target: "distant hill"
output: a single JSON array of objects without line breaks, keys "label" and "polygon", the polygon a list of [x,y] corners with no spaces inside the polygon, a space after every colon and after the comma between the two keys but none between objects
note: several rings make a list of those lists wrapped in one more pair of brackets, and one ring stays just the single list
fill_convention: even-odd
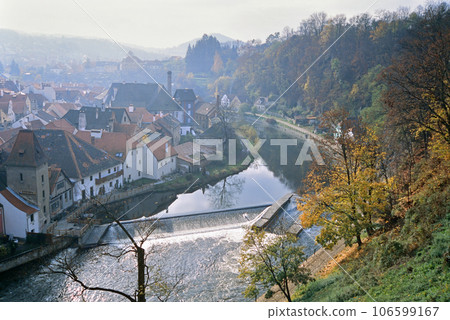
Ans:
[{"label": "distant hill", "polygon": [[[83,37],[48,35],[40,35],[23,33],[6,29],[0,29],[0,60],[4,65],[9,64],[13,58],[21,64],[34,65],[43,65],[56,62],[67,63],[71,61],[82,61],[83,57],[87,57],[93,61],[120,61],[125,55],[122,49],[113,42],[106,39],[82,38]],[[137,57],[147,60],[162,59],[172,56],[185,56],[188,45],[194,44],[200,37],[171,48],[148,48],[134,45],[122,44],[127,51],[132,50]],[[212,34],[222,43],[233,42],[233,39],[220,34]]]},{"label": "distant hill", "polygon": [[[184,57],[186,54],[187,49],[189,45],[194,45],[197,41],[201,39],[201,37],[199,37],[186,42],[174,47],[162,49],[149,48],[149,50],[151,50],[155,52],[158,52],[172,56],[180,56]],[[231,44],[237,42],[237,40],[231,38],[219,33],[212,33],[211,35],[215,37],[222,44]]]},{"label": "distant hill", "polygon": [[[121,60],[124,56],[123,50],[110,40],[102,39],[95,39],[67,36],[39,35],[23,33],[5,29],[0,29],[0,59],[4,64],[8,63],[13,59],[20,62],[28,64],[43,64],[53,62],[68,62],[72,60],[81,61],[85,55],[92,60],[104,60],[117,61]],[[138,56],[143,59],[159,59],[164,58],[164,54],[155,53],[145,50],[136,46],[124,45],[126,51],[131,50]]]}]

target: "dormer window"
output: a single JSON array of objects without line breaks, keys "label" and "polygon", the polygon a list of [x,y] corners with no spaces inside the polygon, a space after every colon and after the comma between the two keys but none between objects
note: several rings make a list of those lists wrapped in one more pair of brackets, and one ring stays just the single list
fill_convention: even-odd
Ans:
[{"label": "dormer window", "polygon": [[23,182],[23,175],[24,174],[20,173],[20,181]]}]

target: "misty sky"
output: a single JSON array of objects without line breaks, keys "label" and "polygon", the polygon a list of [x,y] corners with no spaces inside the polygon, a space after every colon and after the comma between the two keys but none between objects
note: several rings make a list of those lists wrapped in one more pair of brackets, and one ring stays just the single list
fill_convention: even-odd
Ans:
[{"label": "misty sky", "polygon": [[[364,12],[376,0],[219,0],[59,0],[0,0],[0,27],[31,33],[70,35],[101,38],[108,38],[104,31],[78,6],[77,2],[97,21],[101,24],[113,38],[120,42],[149,47],[167,47],[174,46],[200,36],[205,33],[220,33],[239,40],[260,39],[264,41],[269,34],[281,30],[286,26],[296,29],[300,21],[315,12],[323,11],[331,15],[343,13],[349,16]],[[425,5],[425,0],[380,0],[369,10],[372,14],[381,9],[396,10],[400,5],[414,9],[419,5]]]}]

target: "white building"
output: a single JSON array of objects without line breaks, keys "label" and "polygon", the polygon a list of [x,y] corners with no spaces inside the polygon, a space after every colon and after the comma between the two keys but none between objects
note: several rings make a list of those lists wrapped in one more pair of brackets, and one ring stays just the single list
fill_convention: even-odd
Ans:
[{"label": "white building", "polygon": [[74,197],[74,201],[77,201],[90,198],[96,196],[100,194],[106,194],[111,192],[116,188],[120,188],[123,184],[123,163],[118,163],[112,167],[106,168],[97,172],[92,172],[91,174],[84,176],[80,179],[71,179],[71,181],[74,185],[73,191]]},{"label": "white building", "polygon": [[143,178],[159,180],[164,176],[174,173],[177,169],[177,153],[170,143],[171,138],[167,137],[159,138],[154,138],[159,134],[149,135],[142,133],[128,142],[127,154],[125,161],[124,176],[126,181],[129,182]]},{"label": "white building", "polygon": [[96,147],[77,137],[63,130],[49,130],[43,129],[34,131],[37,138],[48,159],[49,165],[62,169],[73,185],[73,201],[78,201],[102,194],[110,193],[114,188],[120,188],[123,184],[123,163],[119,160],[105,151]]},{"label": "white building", "polygon": [[29,203],[11,189],[8,188],[0,192],[0,235],[3,234],[16,238],[26,239],[27,232],[39,233],[40,229],[38,216],[39,212],[39,208]]}]

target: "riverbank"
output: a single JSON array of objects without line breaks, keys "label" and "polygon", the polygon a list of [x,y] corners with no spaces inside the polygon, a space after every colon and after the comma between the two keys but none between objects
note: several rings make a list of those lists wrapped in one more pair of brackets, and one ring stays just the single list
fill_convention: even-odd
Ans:
[{"label": "riverbank", "polygon": [[284,119],[270,115],[256,114],[248,113],[247,111],[246,115],[250,116],[255,118],[255,120],[259,118],[264,119],[271,119],[275,120],[278,124],[284,127],[299,133],[305,134],[305,138],[311,138],[315,140],[320,142],[324,140],[320,135],[314,133],[310,130],[306,128],[294,124],[289,122]]},{"label": "riverbank", "polygon": [[46,256],[57,252],[70,246],[74,241],[74,239],[70,237],[55,237],[50,244],[42,245],[32,249],[24,251],[4,259],[0,261],[0,274],[7,271],[12,269],[42,258]]}]

